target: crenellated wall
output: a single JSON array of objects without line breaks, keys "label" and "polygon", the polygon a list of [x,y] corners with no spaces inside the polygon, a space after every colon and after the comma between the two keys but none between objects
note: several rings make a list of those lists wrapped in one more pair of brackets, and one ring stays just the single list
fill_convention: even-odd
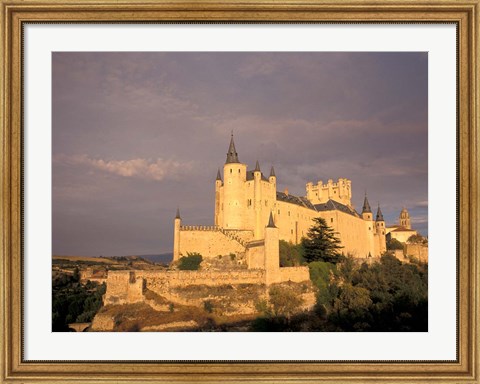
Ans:
[{"label": "crenellated wall", "polygon": [[320,179],[315,186],[312,182],[306,183],[306,197],[314,204],[318,204],[326,202],[330,199],[337,201],[345,205],[351,206],[351,180],[342,178],[339,178],[337,182],[335,182],[331,179],[328,180],[327,183],[323,183]]}]

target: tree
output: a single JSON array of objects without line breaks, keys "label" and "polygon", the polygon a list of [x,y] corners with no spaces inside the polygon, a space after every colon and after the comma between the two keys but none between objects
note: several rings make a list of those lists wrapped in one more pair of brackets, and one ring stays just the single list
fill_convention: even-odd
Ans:
[{"label": "tree", "polygon": [[414,244],[424,244],[424,245],[428,244],[428,240],[424,237],[420,235],[416,234],[411,236],[407,239],[407,243]]},{"label": "tree", "polygon": [[326,221],[322,217],[313,219],[315,224],[310,228],[307,234],[307,237],[302,239],[302,246],[304,250],[304,257],[307,262],[320,261],[329,262],[335,264],[340,260],[341,256],[339,250],[344,247],[340,246],[340,241],[332,228],[327,225]]},{"label": "tree", "polygon": [[386,245],[387,250],[402,250],[404,249],[404,245],[398,240],[394,238],[390,238],[392,239],[387,240]]},{"label": "tree", "polygon": [[301,265],[303,260],[302,253],[302,249],[301,245],[295,245],[289,242],[283,240],[279,240],[279,247],[280,267],[286,267],[297,266]]},{"label": "tree", "polygon": [[75,282],[79,282],[80,280],[80,272],[78,266],[76,266],[73,273],[73,279]]},{"label": "tree", "polygon": [[278,286],[273,286],[269,291],[270,302],[274,316],[285,316],[288,320],[294,313],[298,312],[299,308],[303,303],[303,299],[297,294],[292,290],[286,287]]}]

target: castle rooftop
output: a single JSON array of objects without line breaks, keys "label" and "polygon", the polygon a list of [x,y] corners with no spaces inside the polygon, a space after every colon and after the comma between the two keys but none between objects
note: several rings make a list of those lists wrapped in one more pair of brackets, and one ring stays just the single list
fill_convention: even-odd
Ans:
[{"label": "castle rooftop", "polygon": [[363,206],[362,213],[372,213],[372,211],[369,203],[368,200],[366,193],[365,194],[364,202]]},{"label": "castle rooftop", "polygon": [[[255,170],[253,171],[247,171],[246,174],[246,179],[247,181],[252,180],[254,180],[254,174]],[[265,174],[261,173],[261,179],[265,181],[270,181],[263,175]]]},{"label": "castle rooftop", "polygon": [[360,215],[352,208],[348,206],[338,202],[331,199],[327,201],[327,202],[315,205],[315,209],[320,212],[321,211],[328,211],[337,210],[351,215],[356,217],[360,217]]},{"label": "castle rooftop", "polygon": [[406,228],[407,227],[399,226],[391,226],[386,228],[396,228],[391,231],[392,232],[416,232],[415,230]]},{"label": "castle rooftop", "polygon": [[289,194],[287,194],[283,192],[278,192],[277,190],[276,194],[277,200],[285,202],[294,204],[305,207],[309,209],[315,210],[315,208],[313,204],[307,199],[303,197],[299,197]]},{"label": "castle rooftop", "polygon": [[236,151],[236,150],[233,137],[233,133],[232,132],[229,148],[227,153],[226,164],[231,163],[239,163],[238,154]]},{"label": "castle rooftop", "polygon": [[289,194],[288,195],[282,192],[276,192],[277,200],[289,203],[298,205],[313,210],[317,212],[324,211],[340,211],[346,213],[355,217],[361,217],[353,208],[338,202],[331,199],[324,203],[313,205],[309,200],[304,197],[300,197]]}]

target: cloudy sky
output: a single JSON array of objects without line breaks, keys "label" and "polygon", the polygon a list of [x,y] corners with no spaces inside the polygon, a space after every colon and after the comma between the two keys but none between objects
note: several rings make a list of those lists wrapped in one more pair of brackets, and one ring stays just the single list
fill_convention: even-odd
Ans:
[{"label": "cloudy sky", "polygon": [[218,167],[223,167],[232,129],[240,161],[253,169],[257,158],[264,173],[268,173],[271,165],[275,166],[279,191],[288,188],[291,194],[304,195],[306,182],[342,178],[352,179],[353,205],[360,211],[366,190],[373,209],[379,202],[388,225],[396,224],[402,206],[409,208],[414,228],[426,235],[428,229],[427,212],[427,53],[71,53],[53,53],[53,253],[75,255],[111,255],[154,254],[172,251],[173,244],[173,219],[178,205],[184,224],[213,225],[214,183]]}]

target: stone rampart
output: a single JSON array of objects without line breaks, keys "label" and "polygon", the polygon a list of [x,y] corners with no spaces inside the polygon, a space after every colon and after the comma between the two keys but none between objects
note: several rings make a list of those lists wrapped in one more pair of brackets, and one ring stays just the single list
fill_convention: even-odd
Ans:
[{"label": "stone rampart", "polygon": [[251,242],[247,244],[246,256],[247,264],[249,269],[265,269],[265,250],[264,241],[254,241],[256,242]]},{"label": "stone rampart", "polygon": [[422,244],[408,244],[407,242],[405,252],[407,256],[412,256],[422,262],[427,263],[428,263],[428,246],[426,246]]},{"label": "stone rampart", "polygon": [[293,282],[297,282],[309,281],[310,279],[309,271],[308,267],[302,267],[283,267],[279,269],[278,282],[285,282],[289,281]]},{"label": "stone rampart", "polygon": [[405,257],[403,249],[397,249],[395,250],[388,251],[390,252],[399,260],[403,262],[409,261]]},{"label": "stone rampart", "polygon": [[135,276],[135,271],[109,271],[107,277],[107,289],[104,298],[104,304],[120,304],[140,302],[144,300],[143,294],[144,288],[144,280],[139,276]]},{"label": "stone rampart", "polygon": [[209,271],[178,271],[172,270],[170,271],[135,271],[135,277],[144,279],[146,283],[146,287],[156,293],[161,295],[164,288],[168,288],[183,287],[191,285],[197,285],[218,286],[228,284],[264,284],[265,272],[261,270]]},{"label": "stone rampart", "polygon": [[245,252],[245,243],[241,236],[233,232],[222,230],[217,227],[197,226],[181,226],[180,231],[179,252],[181,256],[185,256],[189,253],[198,252],[205,258],[216,257],[220,255],[226,255],[231,253],[235,254]]}]

